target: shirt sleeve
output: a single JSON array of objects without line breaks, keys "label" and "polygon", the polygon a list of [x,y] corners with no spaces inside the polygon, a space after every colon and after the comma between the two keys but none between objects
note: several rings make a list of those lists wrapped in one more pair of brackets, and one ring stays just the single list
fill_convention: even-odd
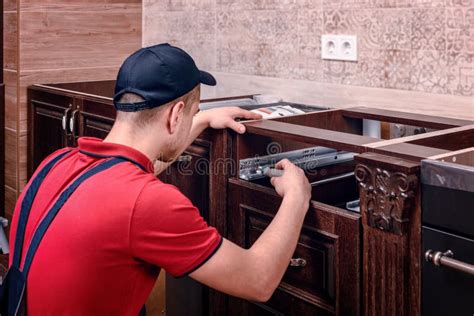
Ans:
[{"label": "shirt sleeve", "polygon": [[145,185],[136,202],[130,225],[130,245],[133,256],[139,259],[162,268],[175,277],[179,277],[187,275],[194,271],[207,261],[218,249],[222,242],[222,238],[215,228],[208,226],[197,209],[176,187],[156,181]]}]

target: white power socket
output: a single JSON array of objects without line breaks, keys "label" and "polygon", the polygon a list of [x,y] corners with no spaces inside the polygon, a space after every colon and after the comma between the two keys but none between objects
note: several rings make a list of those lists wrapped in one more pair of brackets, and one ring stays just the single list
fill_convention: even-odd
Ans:
[{"label": "white power socket", "polygon": [[351,61],[357,61],[357,36],[351,35],[321,35],[321,50],[322,59],[334,60]]}]

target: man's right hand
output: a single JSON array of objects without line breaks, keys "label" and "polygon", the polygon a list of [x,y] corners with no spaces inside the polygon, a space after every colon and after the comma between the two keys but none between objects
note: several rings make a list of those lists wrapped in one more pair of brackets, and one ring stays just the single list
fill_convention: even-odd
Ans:
[{"label": "man's right hand", "polygon": [[296,166],[287,159],[283,159],[276,164],[275,167],[284,171],[282,177],[272,177],[271,180],[272,185],[274,186],[277,193],[282,197],[294,197],[302,200],[308,203],[311,198],[311,186],[308,181],[307,177],[302,169]]}]

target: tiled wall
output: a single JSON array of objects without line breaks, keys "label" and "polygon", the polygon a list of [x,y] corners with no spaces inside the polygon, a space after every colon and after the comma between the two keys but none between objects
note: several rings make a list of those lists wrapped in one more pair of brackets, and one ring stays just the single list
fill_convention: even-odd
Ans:
[{"label": "tiled wall", "polygon": [[5,139],[6,143],[5,162],[5,213],[10,216],[17,197],[26,183],[27,109],[26,90],[29,85],[37,83],[66,82],[92,80],[105,80],[114,79],[118,68],[125,57],[141,46],[142,10],[141,0],[107,0],[103,1],[83,0],[4,0],[4,76],[6,91],[6,106]]},{"label": "tiled wall", "polygon": [[[350,88],[358,87],[387,89],[387,94],[393,94],[392,90],[413,91],[429,97],[438,94],[459,96],[457,104],[471,104],[465,97],[472,98],[474,88],[474,0],[254,0],[180,0],[160,1],[144,0],[143,16],[144,20],[143,44],[147,45],[167,41],[183,47],[191,52],[201,67],[217,72],[227,85],[242,84],[251,76],[268,86],[266,78],[272,77],[286,80],[290,85],[301,80],[306,84],[321,83],[335,89],[349,89],[356,100],[361,100],[363,94],[375,92],[380,96],[380,90]],[[319,36],[334,33],[358,35],[359,62],[322,61]],[[230,73],[234,79],[236,74],[245,75],[239,82],[227,81]],[[474,104],[472,109],[465,109],[474,116]],[[280,89],[274,93],[288,94]]]}]

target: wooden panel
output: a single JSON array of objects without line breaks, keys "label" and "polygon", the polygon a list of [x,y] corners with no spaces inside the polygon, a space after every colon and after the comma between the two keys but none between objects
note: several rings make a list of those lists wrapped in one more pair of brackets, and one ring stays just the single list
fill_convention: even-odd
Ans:
[{"label": "wooden panel", "polygon": [[468,148],[474,146],[474,127],[469,130],[450,133],[450,134],[434,136],[429,138],[410,141],[411,144],[415,144],[420,145],[442,149],[449,150],[458,150]]},{"label": "wooden panel", "polygon": [[17,132],[9,129],[5,129],[5,185],[6,185],[12,188],[17,188],[17,181],[18,155],[17,157],[18,149],[18,137]]},{"label": "wooden panel", "polygon": [[377,141],[380,139],[334,131],[308,127],[268,120],[266,121],[258,121],[245,124],[247,128],[247,133],[277,137],[283,137],[287,139],[317,145],[355,152],[361,152],[365,151],[365,147],[362,145]]},{"label": "wooden panel", "polygon": [[17,105],[17,71],[4,71],[5,89],[5,127],[15,130],[17,129],[18,108]]},{"label": "wooden panel", "polygon": [[467,125],[473,124],[473,121],[456,119],[447,118],[436,116],[424,115],[412,113],[406,113],[397,111],[393,111],[385,109],[372,109],[365,107],[359,107],[357,108],[350,108],[342,111],[342,115],[349,117],[382,121],[429,128],[438,129],[444,129]]},{"label": "wooden panel", "polygon": [[376,148],[369,148],[368,152],[369,151],[388,155],[401,158],[417,161],[421,160],[434,155],[442,154],[447,152],[447,150],[429,147],[411,144],[409,143],[399,143],[395,144]]},{"label": "wooden panel", "polygon": [[18,188],[17,190],[21,193],[27,182],[28,177],[27,168],[27,155],[28,137],[27,133],[20,133],[19,142],[18,146],[19,146],[18,169]]},{"label": "wooden panel", "polygon": [[11,220],[15,206],[17,198],[17,192],[15,189],[8,186],[5,186],[5,200],[4,213],[7,219]]},{"label": "wooden panel", "polygon": [[18,0],[4,0],[3,3],[4,7],[3,8],[5,12],[16,11],[17,11],[17,6]]},{"label": "wooden panel", "polygon": [[16,70],[18,69],[18,26],[17,24],[18,20],[18,16],[17,12],[5,12],[3,15],[4,20],[3,29],[4,42],[3,51],[4,56],[3,63],[5,69]]},{"label": "wooden panel", "polygon": [[449,162],[452,162],[458,164],[469,166],[474,166],[474,147],[470,147],[472,148],[467,148],[462,150],[456,151],[429,157],[431,159]]},{"label": "wooden panel", "polygon": [[344,117],[341,110],[328,110],[326,111],[320,111],[313,113],[291,116],[281,118],[273,119],[273,120],[281,122],[296,124],[304,126],[319,128],[354,134],[362,135],[362,120],[358,119],[353,119],[348,117]]},{"label": "wooden panel", "polygon": [[20,64],[22,70],[56,69],[61,68],[86,68],[119,66],[126,57],[141,46],[141,4],[95,4],[91,3],[86,5],[82,4],[56,6],[47,11],[43,8],[33,9],[22,9],[20,27],[21,31],[20,52]]}]

